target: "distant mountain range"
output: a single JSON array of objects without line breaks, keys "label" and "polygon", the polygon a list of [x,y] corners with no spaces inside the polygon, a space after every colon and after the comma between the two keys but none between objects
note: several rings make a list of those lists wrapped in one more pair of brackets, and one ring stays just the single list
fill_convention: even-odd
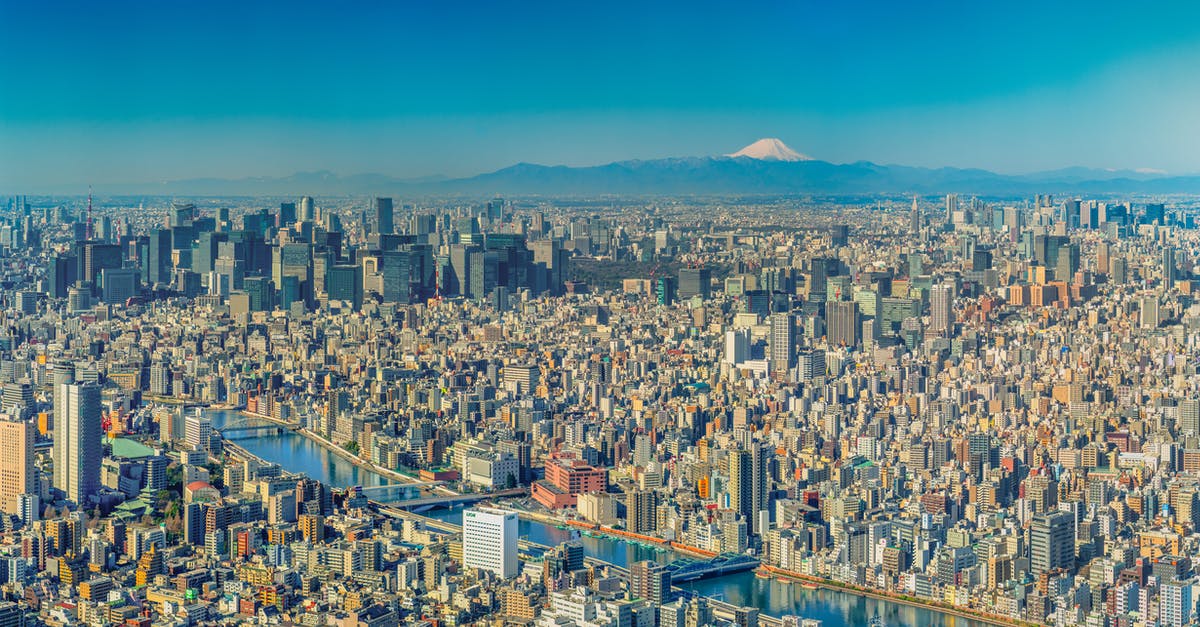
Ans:
[{"label": "distant mountain range", "polygon": [[1014,196],[1038,193],[1144,193],[1155,194],[1200,193],[1200,176],[1170,176],[1158,171],[1072,168],[1022,175],[1004,175],[980,169],[938,168],[881,165],[865,161],[837,165],[798,153],[777,139],[766,138],[727,156],[672,158],[622,161],[587,167],[550,166],[524,163],[468,178],[427,177],[409,180],[380,174],[338,175],[328,171],[304,172],[285,177],[260,177],[237,179],[208,178],[167,181],[156,184],[106,186],[106,192],[204,196],[259,195],[447,195],[470,196],[509,195],[586,196],[605,195],[702,195],[806,194],[823,195],[959,193],[988,196]]}]

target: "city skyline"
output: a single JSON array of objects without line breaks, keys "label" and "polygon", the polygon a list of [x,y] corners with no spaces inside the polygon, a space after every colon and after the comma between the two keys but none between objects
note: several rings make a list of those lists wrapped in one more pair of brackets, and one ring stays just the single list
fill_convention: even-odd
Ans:
[{"label": "city skyline", "polygon": [[205,177],[286,176],[298,171],[329,170],[345,175],[379,172],[395,177],[470,176],[523,162],[584,167],[620,160],[727,154],[761,137],[780,137],[797,151],[834,163],[867,161],[927,167],[970,167],[1017,174],[1068,167],[1164,170],[1176,175],[1200,171],[1200,162],[1185,148],[1200,130],[1185,104],[1200,92],[1188,69],[1200,59],[1198,8],[1181,3],[1160,4],[1153,14],[1137,7],[1081,5],[978,7],[935,3],[903,8],[875,2],[848,8],[756,4],[733,12],[711,5],[684,11],[680,5],[581,7],[417,7],[362,4],[347,12],[301,2],[285,14],[262,7],[178,7],[128,2],[101,6],[0,4],[0,81],[16,96],[0,97],[0,189],[109,182],[137,183]]}]

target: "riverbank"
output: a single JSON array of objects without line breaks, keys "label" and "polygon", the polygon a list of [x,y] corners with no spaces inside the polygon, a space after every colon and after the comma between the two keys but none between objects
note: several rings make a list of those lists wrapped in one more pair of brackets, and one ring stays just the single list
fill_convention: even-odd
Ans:
[{"label": "riverbank", "polygon": [[267,421],[276,424],[289,428],[356,466],[397,482],[402,483],[423,483],[418,479],[377,465],[353,454],[342,447],[323,437],[297,424],[281,420],[268,415],[248,411],[240,408],[237,412],[244,417]]},{"label": "riverbank", "polygon": [[[798,615],[824,620],[826,625],[847,625],[866,624],[873,617],[882,616],[892,625],[920,625],[950,627],[990,627],[997,624],[1015,622],[978,619],[967,613],[951,611],[932,604],[913,604],[881,595],[869,595],[834,585],[819,586],[814,582],[805,587],[785,581],[783,577],[763,579],[750,570],[686,583],[679,587],[709,599],[714,604],[725,603],[731,606],[760,608],[760,624],[773,625],[766,616]],[[280,436],[273,429],[236,441],[236,445],[261,459],[279,464],[291,472],[303,472],[334,487],[393,485],[401,490],[403,485],[389,479],[368,466],[353,463],[354,459],[346,454],[334,454],[336,449],[328,440],[296,434],[290,427]],[[519,529],[523,538],[549,547],[576,538],[582,543],[586,557],[621,567],[647,560],[665,564],[682,558],[685,554],[647,543],[631,542],[617,535],[592,532],[580,538],[574,527],[553,519],[553,514],[529,504],[510,502],[512,509],[537,509],[520,518]],[[237,410],[213,411],[214,427],[244,419]],[[429,518],[460,522],[462,508],[431,510]],[[269,420],[252,416],[255,423],[264,424]]]},{"label": "riverbank", "polygon": [[1021,621],[1007,617],[968,608],[963,608],[939,602],[923,600],[908,596],[835,581],[786,570],[764,564],[759,567],[758,572],[766,572],[775,577],[789,580],[799,583],[813,584],[821,588],[938,612],[944,614],[977,621],[998,627],[1005,627],[1015,625],[1022,627],[1040,627],[1036,624]]},{"label": "riverbank", "polygon": [[544,513],[519,510],[518,515],[528,520],[555,526],[568,526],[583,531],[589,531],[594,534],[625,542],[630,542],[653,548],[659,548],[665,550],[671,550],[691,558],[711,559],[716,553],[664,539],[628,532],[590,523],[586,523],[571,519],[563,519]]},{"label": "riverbank", "polygon": [[299,428],[296,432],[322,446],[356,466],[400,483],[421,483],[419,479],[411,477],[395,471],[381,467],[367,460],[362,459],[330,441],[304,428]]}]

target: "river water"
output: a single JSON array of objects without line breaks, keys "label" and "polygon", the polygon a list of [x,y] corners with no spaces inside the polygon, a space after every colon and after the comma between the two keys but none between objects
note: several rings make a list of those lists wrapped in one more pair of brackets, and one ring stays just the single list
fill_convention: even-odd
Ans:
[{"label": "river water", "polygon": [[[757,577],[752,570],[683,584],[683,588],[738,605],[756,607],[769,616],[794,615],[822,620],[825,627],[866,625],[873,617],[880,617],[886,625],[966,627],[987,627],[983,622],[960,618],[924,608],[918,608],[826,589],[809,590],[797,584]],[[289,431],[281,434],[235,434],[231,441],[263,459],[280,464],[286,470],[305,474],[335,487],[364,486],[372,498],[397,497],[412,491],[373,472],[358,467],[304,436]],[[551,546],[570,540],[580,540],[587,556],[626,568],[635,561],[648,560],[666,563],[679,557],[676,553],[643,546],[621,540],[581,536],[578,532],[528,520],[520,520],[518,533],[525,540]],[[461,525],[463,509],[459,508],[429,510],[424,515]],[[208,414],[218,429],[241,415],[237,411],[211,410]],[[250,424],[270,424],[266,421],[248,418]]]}]

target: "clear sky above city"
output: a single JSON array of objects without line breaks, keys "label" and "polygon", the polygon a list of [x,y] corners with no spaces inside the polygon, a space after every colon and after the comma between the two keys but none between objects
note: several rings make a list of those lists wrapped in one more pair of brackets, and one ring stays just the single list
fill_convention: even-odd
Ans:
[{"label": "clear sky above city", "polygon": [[529,2],[34,2],[0,0],[0,189],[12,192],[27,188],[206,177],[276,176],[322,168],[345,174],[376,172],[397,176],[469,175],[520,162],[581,165],[628,159],[729,153],[760,137],[779,137],[796,150],[833,162],[869,161],[928,166],[980,167],[1013,174],[1076,165],[1200,172],[1200,2],[767,2],[763,3]]}]

